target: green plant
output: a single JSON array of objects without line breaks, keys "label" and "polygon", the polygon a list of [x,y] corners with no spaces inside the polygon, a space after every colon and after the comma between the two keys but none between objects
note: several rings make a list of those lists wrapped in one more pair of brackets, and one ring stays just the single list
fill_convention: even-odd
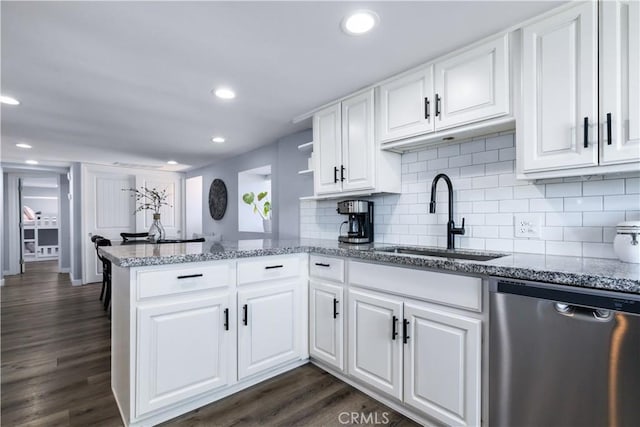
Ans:
[{"label": "green plant", "polygon": [[[266,191],[258,193],[257,198],[253,192],[243,194],[242,199],[246,204],[253,207],[253,212],[256,213],[256,212],[265,220],[270,218],[271,206],[271,202],[265,199],[268,194]],[[262,207],[259,207],[259,202],[264,201]]]},{"label": "green plant", "polygon": [[166,189],[158,190],[155,187],[151,189],[145,186],[143,186],[138,189],[134,188],[124,189],[121,191],[128,191],[132,193],[131,197],[135,197],[137,207],[134,212],[134,214],[140,211],[147,210],[153,210],[155,214],[159,214],[160,208],[163,206],[172,206],[167,202],[168,196]]}]

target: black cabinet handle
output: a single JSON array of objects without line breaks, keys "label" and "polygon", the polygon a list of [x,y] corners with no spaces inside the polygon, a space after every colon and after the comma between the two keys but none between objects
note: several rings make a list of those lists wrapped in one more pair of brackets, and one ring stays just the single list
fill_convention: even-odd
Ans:
[{"label": "black cabinet handle", "polygon": [[338,178],[337,176],[338,172],[338,168],[336,167],[334,167],[334,183],[337,183],[338,182]]},{"label": "black cabinet handle", "polygon": [[588,148],[589,144],[588,137],[588,117],[584,117],[584,148]]},{"label": "black cabinet handle", "polygon": [[438,117],[439,117],[441,113],[440,110],[440,103],[441,99],[439,95],[437,94],[436,93],[435,100],[435,116]]},{"label": "black cabinet handle", "polygon": [[177,276],[177,279],[185,279],[192,278],[203,277],[203,274],[194,274],[190,275],[187,275]]},{"label": "black cabinet handle", "polygon": [[424,117],[427,121],[430,117],[430,103],[428,97],[425,97],[424,100],[425,115]]},{"label": "black cabinet handle", "polygon": [[403,342],[405,345],[408,341],[410,337],[408,334],[408,330],[409,322],[407,319],[403,319]]},{"label": "black cabinet handle", "polygon": [[339,302],[338,300],[334,298],[333,301],[333,318],[336,319],[339,313],[337,311],[337,306]]},{"label": "black cabinet handle", "polygon": [[330,267],[330,264],[322,263],[320,263],[316,262],[315,264],[316,266],[325,267]]},{"label": "black cabinet handle", "polygon": [[612,132],[611,113],[607,113],[606,115],[607,129],[607,145],[611,145],[612,143]]},{"label": "black cabinet handle", "polygon": [[243,306],[243,323],[244,325],[248,325],[248,306],[249,305],[245,304]]},{"label": "black cabinet handle", "polygon": [[283,268],[283,265],[274,265],[270,266],[265,266],[265,269],[272,269]]},{"label": "black cabinet handle", "polygon": [[340,181],[344,181],[345,180],[344,171],[345,173],[345,168],[342,164],[341,166],[341,170],[340,172],[341,176]]},{"label": "black cabinet handle", "polygon": [[224,326],[225,330],[229,330],[229,310],[227,307],[225,310],[224,308],[224,313],[225,319]]},{"label": "black cabinet handle", "polygon": [[398,334],[397,327],[398,318],[395,316],[393,316],[392,321],[392,340],[395,340]]}]

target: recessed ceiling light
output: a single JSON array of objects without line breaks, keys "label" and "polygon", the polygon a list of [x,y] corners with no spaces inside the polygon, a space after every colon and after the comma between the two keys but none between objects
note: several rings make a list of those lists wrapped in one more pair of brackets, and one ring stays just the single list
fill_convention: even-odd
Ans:
[{"label": "recessed ceiling light", "polygon": [[20,143],[16,144],[16,147],[24,149],[31,149],[32,147],[31,145],[24,143]]},{"label": "recessed ceiling light", "polygon": [[39,164],[39,162],[35,160],[26,160],[25,163],[31,165],[35,165]]},{"label": "recessed ceiling light", "polygon": [[236,95],[234,91],[229,88],[224,87],[220,87],[220,88],[215,89],[214,93],[218,98],[225,99],[234,99]]},{"label": "recessed ceiling light", "polygon": [[360,35],[369,31],[379,22],[379,18],[377,14],[368,10],[359,10],[346,17],[342,22],[342,28],[345,33],[352,35]]},{"label": "recessed ceiling light", "polygon": [[4,104],[13,105],[19,105],[20,103],[18,100],[9,96],[0,95],[0,102]]},{"label": "recessed ceiling light", "polygon": [[177,165],[178,163],[178,162],[174,160],[171,160],[167,161],[167,164],[172,165]]},{"label": "recessed ceiling light", "polygon": [[225,142],[225,138],[223,137],[217,136],[212,138],[212,142],[217,143],[223,143]]}]

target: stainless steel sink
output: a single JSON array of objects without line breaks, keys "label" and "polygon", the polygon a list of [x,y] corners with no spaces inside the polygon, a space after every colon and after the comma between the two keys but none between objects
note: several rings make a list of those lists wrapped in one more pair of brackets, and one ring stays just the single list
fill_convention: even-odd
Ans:
[{"label": "stainless steel sink", "polygon": [[376,251],[399,254],[405,254],[423,256],[437,257],[457,259],[481,261],[487,261],[506,256],[506,254],[492,253],[467,252],[455,250],[453,251],[444,249],[428,248],[404,247],[390,247],[386,248],[375,248],[374,250]]}]

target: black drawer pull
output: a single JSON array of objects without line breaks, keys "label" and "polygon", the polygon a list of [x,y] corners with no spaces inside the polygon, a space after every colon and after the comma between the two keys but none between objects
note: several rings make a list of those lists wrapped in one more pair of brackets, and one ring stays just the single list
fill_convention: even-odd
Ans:
[{"label": "black drawer pull", "polygon": [[273,265],[271,266],[266,266],[265,269],[273,269],[282,268],[285,266],[281,265]]},{"label": "black drawer pull", "polygon": [[178,276],[177,279],[185,279],[192,278],[203,277],[203,274],[194,274],[190,275],[186,275]]},{"label": "black drawer pull", "polygon": [[393,316],[392,321],[392,340],[395,340],[398,334],[397,327],[398,318],[395,316]]},{"label": "black drawer pull", "polygon": [[333,318],[336,319],[338,315],[339,314],[337,310],[337,306],[339,302],[338,300],[334,298],[333,301]]},{"label": "black drawer pull", "polygon": [[404,344],[408,343],[408,341],[410,337],[408,334],[408,330],[409,324],[410,323],[407,319],[403,319],[403,342]]},{"label": "black drawer pull", "polygon": [[330,264],[322,263],[320,263],[316,262],[315,265],[321,267],[330,267]]},{"label": "black drawer pull", "polygon": [[225,330],[229,330],[229,310],[227,307],[225,310],[224,308],[224,313],[225,319],[224,326]]},{"label": "black drawer pull", "polygon": [[243,323],[244,325],[248,325],[248,306],[249,305],[245,304],[243,306]]}]

